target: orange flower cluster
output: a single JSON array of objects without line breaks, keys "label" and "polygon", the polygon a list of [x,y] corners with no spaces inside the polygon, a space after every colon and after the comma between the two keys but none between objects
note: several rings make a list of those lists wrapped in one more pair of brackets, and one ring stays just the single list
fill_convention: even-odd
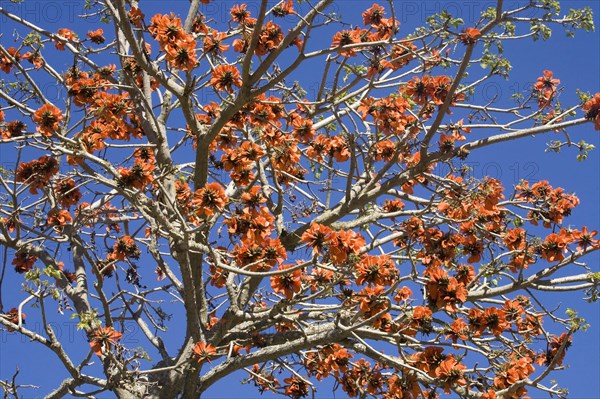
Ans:
[{"label": "orange flower cluster", "polygon": [[338,162],[346,162],[350,157],[350,153],[345,139],[341,136],[331,136],[327,137],[321,134],[319,134],[316,138],[308,143],[309,146],[306,151],[306,155],[311,159],[321,163],[324,159],[324,155],[334,158]]},{"label": "orange flower cluster", "polygon": [[450,387],[461,386],[465,386],[467,382],[463,374],[466,367],[457,361],[452,354],[448,355],[443,353],[443,348],[430,346],[421,352],[417,352],[410,357],[414,367],[428,374],[431,378],[435,378],[443,383],[443,388],[445,393],[450,394]]},{"label": "orange flower cluster", "polygon": [[[283,294],[288,300],[293,298],[294,294],[300,292],[302,285],[302,278],[304,274],[303,269],[298,268],[288,273],[272,275],[270,279],[271,286],[275,293]],[[291,265],[280,265],[277,270],[285,270],[291,268]]]},{"label": "orange flower cluster", "polygon": [[266,207],[259,207],[258,209],[252,208],[245,208],[241,210],[236,210],[230,219],[225,220],[224,224],[228,226],[229,233],[235,236],[239,236],[243,239],[247,239],[252,241],[259,242],[270,236],[273,230],[275,218]]},{"label": "orange flower cluster", "polygon": [[18,63],[22,57],[21,53],[14,47],[10,47],[5,51],[8,53],[8,57],[5,53],[0,54],[0,70],[8,74],[9,74],[12,69],[16,68],[15,63]]},{"label": "orange flower cluster", "polygon": [[296,375],[290,377],[283,380],[287,384],[285,387],[285,395],[293,399],[297,399],[305,397],[309,394],[309,384],[303,379]]},{"label": "orange flower cluster", "polygon": [[190,203],[194,210],[195,215],[198,219],[194,221],[197,223],[202,219],[209,218],[215,214],[215,212],[221,212],[227,203],[228,199],[223,188],[219,183],[214,182],[206,185],[193,193]]},{"label": "orange flower cluster", "polygon": [[[423,75],[421,79],[415,75],[412,80],[408,81],[405,86],[401,87],[400,92],[411,99],[417,104],[422,105],[426,105],[431,102],[436,105],[440,105],[444,103],[448,94],[452,82],[450,77],[444,75],[438,76]],[[452,105],[459,101],[464,101],[464,94],[457,94],[453,99]]]},{"label": "orange flower cluster", "polygon": [[[8,321],[16,325],[18,325],[20,321],[21,322],[21,324],[25,324],[25,320],[26,316],[22,311],[20,320],[19,319],[19,313],[17,308],[12,308],[8,313],[3,315],[6,319]],[[6,331],[11,332],[16,331],[8,326]]]},{"label": "orange flower cluster", "polygon": [[128,16],[130,23],[138,28],[142,28],[142,26],[143,20],[145,16],[144,14],[139,8],[135,7],[131,7],[130,11],[128,11]]},{"label": "orange flower cluster", "polygon": [[535,204],[537,209],[528,213],[527,217],[533,225],[537,225],[541,219],[544,227],[549,228],[554,224],[561,224],[566,216],[569,216],[574,208],[579,205],[580,201],[575,195],[565,193],[561,187],[555,189],[549,185],[548,181],[543,180],[534,184],[530,187],[528,181],[522,181],[516,188],[516,198],[521,199],[529,203]]},{"label": "orange flower cluster", "polygon": [[372,367],[370,363],[362,358],[351,367],[338,381],[343,389],[349,397],[354,397],[358,396],[365,397],[367,393],[374,396],[383,394],[385,390],[385,380],[381,372],[381,366],[378,364]]},{"label": "orange flower cluster", "polygon": [[403,39],[401,44],[397,44],[393,46],[390,52],[389,61],[384,59],[381,63],[383,68],[388,68],[395,71],[407,65],[412,60],[416,59],[416,55],[417,47],[410,41]]},{"label": "orange flower cluster", "polygon": [[[69,93],[74,96],[74,102],[79,106],[89,105],[89,110],[95,117],[76,137],[84,151],[91,154],[104,148],[104,141],[110,138],[116,140],[129,140],[133,137],[141,138],[143,134],[139,117],[135,114],[130,112],[133,108],[127,93],[113,94],[98,90],[102,87],[107,90],[110,86],[108,79],[114,72],[114,65],[104,68],[90,79],[86,73],[72,69],[69,73],[66,80],[70,88]],[[69,164],[76,165],[83,161],[83,158],[75,155],[68,155]],[[129,173],[123,170],[124,182],[128,181]],[[148,164],[141,167],[141,169],[153,169],[153,165]],[[139,174],[144,175],[148,171],[135,171],[134,175]],[[140,186],[139,178],[132,178],[132,181],[138,181],[137,186]]]},{"label": "orange flower cluster", "polygon": [[[373,4],[372,7],[362,13],[364,25],[370,25],[369,29],[362,29],[358,27],[350,30],[342,30],[334,35],[332,41],[331,48],[337,48],[357,44],[381,41],[389,39],[399,31],[400,22],[391,18],[384,18],[385,12],[384,8],[377,4]],[[346,57],[355,56],[356,50],[364,48],[359,46],[339,50],[340,54]],[[379,68],[374,68],[379,72]]]},{"label": "orange flower cluster", "polygon": [[241,186],[247,186],[255,177],[253,170],[254,165],[265,155],[264,149],[258,144],[248,141],[244,141],[238,146],[230,148],[224,148],[224,154],[221,158],[221,161],[225,170],[230,172],[230,177]]},{"label": "orange flower cluster", "polygon": [[209,362],[210,364],[210,359],[217,354],[216,348],[212,345],[205,342],[197,342],[194,347],[192,357],[195,361],[201,364],[205,362]]},{"label": "orange flower cluster", "polygon": [[470,27],[464,30],[459,36],[459,40],[465,45],[472,45],[476,43],[479,38],[481,38],[481,33],[478,29]]},{"label": "orange flower cluster", "polygon": [[347,261],[349,255],[357,255],[362,247],[365,245],[365,241],[361,235],[351,230],[345,231],[343,230],[335,231],[328,227],[317,223],[312,223],[308,229],[301,235],[301,240],[306,243],[312,248],[313,254],[322,255],[325,261],[330,259],[335,265],[340,265]]},{"label": "orange flower cluster", "polygon": [[291,14],[294,14],[293,4],[293,0],[283,0],[275,6],[272,10],[272,13],[274,17],[284,17]]},{"label": "orange flower cluster", "polygon": [[190,71],[197,65],[196,50],[196,41],[193,35],[185,32],[182,26],[181,18],[176,18],[172,12],[170,15],[166,15],[157,14],[151,18],[151,25],[147,28],[152,37],[158,41],[162,51],[166,51],[166,59],[171,67],[185,71]]},{"label": "orange flower cluster", "polygon": [[152,163],[136,161],[131,168],[120,167],[116,170],[119,172],[118,182],[119,186],[141,190],[143,190],[154,181],[153,172],[156,166]]},{"label": "orange flower cluster", "polygon": [[361,115],[363,120],[366,120],[367,116],[372,116],[378,129],[387,135],[402,135],[407,130],[415,135],[418,131],[415,125],[416,121],[415,117],[407,112],[410,108],[409,102],[401,96],[391,96],[379,99],[368,97],[362,100],[360,105],[357,110]]},{"label": "orange flower cluster", "polygon": [[[494,387],[499,390],[509,388],[517,382],[525,379],[535,371],[535,370],[532,364],[532,359],[528,356],[519,357],[519,356],[515,354],[510,362],[503,365],[502,369],[497,373],[494,382]],[[523,387],[519,387],[515,391],[505,394],[503,397],[507,399],[521,399],[527,393],[527,389]]]},{"label": "orange flower cluster", "polygon": [[216,90],[221,91],[233,92],[233,86],[241,87],[242,81],[239,70],[233,65],[220,64],[213,71],[212,76],[209,82]]},{"label": "orange flower cluster", "polygon": [[270,270],[278,264],[280,264],[287,259],[287,253],[285,249],[281,244],[279,238],[266,238],[260,237],[259,240],[246,238],[242,239],[241,246],[236,244],[232,253],[235,257],[238,266],[248,268],[252,271],[266,271]]},{"label": "orange flower cluster", "polygon": [[306,356],[305,364],[308,370],[310,376],[315,376],[318,381],[328,377],[330,374],[335,376],[336,378],[347,371],[350,364],[350,359],[354,356],[339,344],[329,344],[314,352],[309,352]]},{"label": "orange flower cluster", "polygon": [[140,257],[141,253],[137,245],[132,237],[128,236],[124,236],[118,238],[115,242],[111,251],[107,256],[107,260],[111,261],[115,261],[119,260],[123,261],[127,258],[137,259]]},{"label": "orange flower cluster", "polygon": [[15,271],[20,274],[25,273],[32,269],[34,264],[38,258],[35,256],[28,253],[24,251],[17,251],[13,260],[11,264],[15,266]]},{"label": "orange flower cluster", "polygon": [[209,35],[207,34],[204,38],[203,48],[205,53],[215,56],[222,54],[229,49],[229,45],[224,44],[223,41],[228,35],[224,32],[219,32],[215,30],[211,30]]},{"label": "orange flower cluster", "polygon": [[59,172],[58,163],[55,158],[47,156],[43,156],[38,159],[28,162],[24,162],[20,164],[16,174],[16,181],[25,183],[29,185],[29,190],[31,194],[38,194],[38,189],[42,189],[47,186],[51,178]]},{"label": "orange flower cluster", "polygon": [[103,33],[104,33],[103,29],[98,29],[94,31],[89,31],[86,35],[92,42],[96,44],[100,44],[104,43],[106,39],[104,38]]},{"label": "orange flower cluster", "polygon": [[35,68],[39,70],[43,65],[44,61],[41,55],[39,50],[35,50],[37,51],[24,53],[21,59],[25,59],[29,61]]},{"label": "orange flower cluster", "polygon": [[548,70],[543,70],[543,76],[539,77],[535,83],[533,89],[534,94],[538,100],[538,104],[540,108],[549,108],[556,94],[557,90],[557,85],[560,84],[560,80],[553,77],[553,72]]},{"label": "orange flower cluster", "polygon": [[105,67],[90,77],[87,72],[81,71],[76,68],[71,68],[65,77],[65,83],[67,84],[69,91],[68,90],[69,95],[73,97],[74,104],[78,106],[83,106],[93,104],[97,94],[101,89],[106,90],[111,87],[109,79],[113,76],[114,71],[116,68],[115,64]]},{"label": "orange flower cluster", "polygon": [[[7,140],[14,137],[19,137],[23,135],[26,125],[22,121],[18,120],[14,120],[5,124],[4,126],[0,126],[0,135],[3,140]],[[0,122],[1,124],[3,121],[3,114]]]},{"label": "orange flower cluster", "polygon": [[[536,360],[537,364],[549,366],[553,362],[555,362],[555,365],[560,367],[563,361],[566,354],[566,350],[571,346],[572,342],[572,336],[565,333],[563,333],[559,336],[551,336],[549,346],[547,352]],[[561,351],[561,348],[564,344],[564,347]]]},{"label": "orange flower cluster", "polygon": [[[268,21],[261,29],[257,44],[254,51],[255,56],[263,56],[267,54],[272,50],[278,47],[283,42],[284,34],[280,26],[272,21]],[[239,53],[246,53],[250,44],[250,40],[252,36],[252,29],[256,19],[249,17],[250,13],[245,8],[243,4],[244,9],[233,10],[237,7],[232,8],[231,14],[235,22],[239,21],[242,31],[242,37],[238,38],[233,41],[233,49]],[[302,48],[302,41],[297,38],[290,44],[295,44],[299,50]]]},{"label": "orange flower cluster", "polygon": [[594,122],[595,130],[600,130],[600,93],[596,93],[593,98],[586,102],[582,107],[582,109],[585,113],[585,118]]},{"label": "orange flower cluster", "polygon": [[263,370],[258,364],[254,364],[249,375],[248,379],[253,382],[258,389],[261,394],[269,390],[274,391],[280,386],[280,382],[274,377],[272,373],[263,372]]},{"label": "orange flower cluster", "polygon": [[66,28],[62,28],[57,31],[57,35],[64,40],[54,39],[55,44],[55,48],[61,51],[64,51],[66,43],[73,42],[77,40],[78,38],[76,34],[71,30]]},{"label": "orange flower cluster", "polygon": [[448,312],[455,312],[458,304],[466,301],[468,293],[464,283],[459,282],[455,277],[449,276],[447,271],[440,267],[429,267],[423,272],[424,276],[428,278],[426,295],[431,304],[439,309],[444,309]]},{"label": "orange flower cluster", "polygon": [[449,151],[454,148],[455,142],[460,141],[465,141],[466,139],[463,133],[471,133],[471,128],[463,126],[463,118],[456,123],[448,125],[446,133],[441,133],[439,143],[439,147],[441,151]]},{"label": "orange flower cluster", "polygon": [[230,10],[230,14],[232,18],[232,21],[238,24],[245,26],[252,27],[256,23],[256,19],[251,17],[251,13],[247,8],[247,4],[242,4],[240,5],[234,5]]},{"label": "orange flower cluster", "polygon": [[[352,45],[374,41],[370,34],[368,30],[357,27],[351,30],[343,30],[338,32],[334,35],[332,39],[331,48],[338,48],[347,46]],[[352,47],[338,50],[341,55],[347,57],[356,56],[357,54],[354,50],[358,47]]]},{"label": "orange flower cluster", "polygon": [[355,265],[356,271],[356,284],[361,285],[365,284],[379,286],[391,286],[396,281],[399,276],[399,271],[389,255],[363,255],[359,262]]},{"label": "orange flower cluster", "polygon": [[71,223],[73,221],[72,217],[68,211],[63,209],[59,210],[55,208],[48,213],[47,225],[57,227],[61,232],[61,227]]},{"label": "orange flower cluster", "polygon": [[122,333],[114,330],[112,326],[110,327],[102,327],[98,328],[92,332],[91,336],[90,345],[91,348],[97,356],[101,357],[105,355],[107,351],[109,351],[113,345],[117,345],[117,341],[119,341],[122,337]]},{"label": "orange flower cluster", "polygon": [[37,131],[46,137],[50,137],[53,133],[57,133],[59,129],[59,125],[63,118],[61,110],[51,104],[45,104],[35,112],[33,117],[33,121],[38,124]]},{"label": "orange flower cluster", "polygon": [[500,335],[511,326],[507,320],[505,311],[503,309],[499,309],[495,307],[485,308],[483,311],[476,308],[471,308],[468,315],[469,327],[476,337],[480,336],[486,328],[494,335]]},{"label": "orange flower cluster", "polygon": [[388,390],[382,396],[383,399],[408,399],[419,398],[423,393],[423,397],[427,397],[424,392],[422,392],[416,377],[413,373],[395,373],[387,379]]},{"label": "orange flower cluster", "polygon": [[54,189],[58,201],[62,207],[67,208],[71,206],[76,206],[79,202],[82,196],[82,194],[77,186],[75,181],[70,178],[65,178],[58,180]]}]

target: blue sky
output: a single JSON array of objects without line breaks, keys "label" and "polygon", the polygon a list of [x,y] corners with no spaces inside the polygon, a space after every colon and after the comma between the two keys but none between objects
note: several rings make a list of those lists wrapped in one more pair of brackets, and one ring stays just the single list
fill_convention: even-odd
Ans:
[{"label": "blue sky", "polygon": [[[575,161],[576,151],[568,149],[559,154],[544,152],[545,144],[554,137],[550,134],[511,143],[502,144],[475,154],[469,158],[475,177],[491,176],[502,180],[508,188],[522,178],[533,180],[549,179],[553,186],[561,186],[567,191],[575,191],[582,203],[574,212],[568,223],[575,227],[586,225],[594,229],[600,227],[599,202],[600,157],[598,150],[591,152],[587,161],[582,163]],[[598,33],[577,32],[575,39],[567,39],[561,28],[556,26],[551,40],[534,42],[528,39],[505,44],[506,54],[514,66],[508,81],[499,78],[487,83],[475,96],[476,100],[486,101],[497,95],[501,104],[506,104],[511,94],[527,90],[545,68],[552,70],[565,89],[560,98],[564,104],[575,104],[578,100],[574,90],[579,89],[593,93],[600,91],[600,39]],[[600,397],[600,309],[597,304],[588,304],[576,294],[546,296],[552,306],[561,304],[557,314],[563,317],[566,307],[576,308],[591,325],[589,331],[578,333],[566,357],[567,370],[554,373],[553,377],[571,392],[570,399],[595,399]],[[20,381],[41,386],[40,392],[23,391],[24,397],[34,397],[57,386],[65,375],[51,353],[19,336],[2,331],[0,335],[0,379],[11,378],[15,366],[21,366]],[[102,25],[94,21],[83,22],[76,17],[82,12],[80,1],[26,1],[19,5],[2,2],[2,6],[52,31],[65,27],[72,29],[82,37],[90,29]],[[490,1],[408,1],[398,2],[397,17],[401,23],[400,35],[409,34],[431,14],[447,9],[455,16],[463,18],[467,27],[477,20],[480,10],[494,4]],[[240,385],[239,380],[247,375],[240,373],[216,384],[204,397],[209,398],[258,397],[258,392],[252,387]],[[65,318],[55,318],[54,328],[69,344],[67,351],[78,355],[87,351],[86,339],[82,331],[76,331],[76,320]],[[172,11],[183,16],[187,1],[162,2],[151,0],[140,2],[148,20],[155,13]],[[336,1],[333,8],[350,22],[357,23],[360,19],[360,13],[372,3],[365,1]],[[203,6],[202,11],[224,29],[230,7],[238,2],[225,1]],[[585,140],[599,147],[599,135],[590,124],[569,130],[573,141]],[[596,1],[564,1],[563,8],[593,7],[596,26],[600,26],[600,4]],[[315,86],[314,77],[319,65],[314,64],[299,71],[298,76],[307,89]],[[132,323],[123,343],[132,347],[143,344],[140,331]],[[14,25],[0,17],[3,36],[0,41],[9,48]],[[0,145],[0,164],[11,165],[14,160],[14,153],[8,145]],[[60,98],[63,93],[50,81],[43,83],[43,88],[51,100]],[[318,398],[345,397],[343,391],[331,392],[331,385],[325,385],[317,394]],[[54,53],[55,69],[67,68],[72,61],[62,53]],[[184,322],[180,313],[171,320],[173,334],[178,336],[178,328]],[[598,272],[599,257],[597,253],[586,259],[589,265]],[[32,317],[26,326],[41,333],[41,322]],[[331,37],[325,34],[316,40],[324,47],[329,46]],[[8,295],[14,295],[16,303],[24,298],[24,294],[11,290]],[[249,2],[249,9],[256,15],[257,3]],[[505,7],[510,8],[523,2],[507,1]],[[206,100],[217,100],[212,93],[206,92]],[[20,277],[9,276],[17,288]],[[537,393],[529,393],[534,399],[544,397]],[[110,25],[104,25],[105,32],[110,30]]]}]

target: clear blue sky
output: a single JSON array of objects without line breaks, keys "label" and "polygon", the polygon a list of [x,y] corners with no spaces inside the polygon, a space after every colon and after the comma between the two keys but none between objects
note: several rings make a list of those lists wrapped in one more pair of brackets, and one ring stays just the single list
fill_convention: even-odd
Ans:
[{"label": "clear blue sky", "polygon": [[[553,186],[562,186],[568,191],[575,191],[583,203],[574,212],[568,223],[575,227],[586,225],[594,229],[600,227],[599,202],[600,155],[598,150],[592,152],[585,163],[577,163],[574,150],[558,154],[544,152],[546,142],[552,139],[550,134],[531,139],[499,145],[490,150],[473,155],[470,159],[475,177],[491,176],[501,179],[508,188],[522,178],[533,180],[548,179]],[[600,91],[600,41],[598,33],[578,32],[574,39],[566,39],[561,27],[555,27],[552,39],[546,42],[516,41],[505,44],[506,54],[513,64],[513,70],[507,82],[498,79],[486,84],[485,89],[477,94],[484,101],[498,95],[503,101],[516,91],[522,92],[527,90],[544,69],[552,70],[565,89],[560,100],[565,104],[577,103],[576,88],[594,93]],[[600,399],[600,309],[598,304],[588,304],[573,294],[548,297],[550,303],[562,305],[556,313],[563,317],[566,307],[576,308],[591,325],[589,331],[578,333],[566,358],[567,369],[553,374],[561,386],[569,388],[573,399]],[[13,333],[0,332],[0,379],[9,379],[17,366],[21,367],[19,382],[32,383],[41,387],[40,391],[23,391],[24,397],[35,397],[56,387],[65,376],[58,363],[49,351]],[[65,27],[72,29],[82,37],[89,30],[102,24],[83,22],[75,16],[84,12],[80,1],[27,1],[19,5],[5,2],[1,6],[52,31]],[[464,18],[467,27],[475,22],[482,7],[492,6],[494,2],[426,1],[397,1],[397,18],[401,23],[401,35],[409,34],[430,15],[446,8],[454,15]],[[247,374],[241,373],[217,384],[204,397],[211,398],[259,397],[258,391],[253,387],[240,385],[239,381]],[[76,320],[56,317],[54,326],[60,338],[69,343],[68,352],[77,355],[88,351],[84,332],[75,330]],[[156,12],[166,13],[172,10],[183,17],[188,1],[174,1],[168,2],[145,0],[140,3],[147,20]],[[223,29],[229,17],[229,7],[240,2],[218,1],[202,7],[203,12]],[[334,5],[338,13],[352,22],[358,22],[362,11],[373,3],[366,1],[337,1]],[[585,140],[599,147],[599,132],[594,131],[591,124],[569,130],[573,141]],[[597,1],[563,1],[563,9],[589,6],[594,9],[596,26],[600,28],[600,7]],[[7,295],[13,295],[16,304],[26,296],[16,290],[21,281],[21,276],[15,276],[9,266],[7,279],[16,289],[4,292],[4,302],[8,305]],[[138,329],[133,323],[123,342],[132,347],[144,344]],[[12,168],[15,156],[9,145],[0,145],[0,164]],[[0,17],[3,44],[9,48],[12,37],[13,24]],[[322,71],[304,68],[299,76],[309,90],[318,83],[310,81]],[[64,52],[53,57],[56,70],[64,71],[72,61]],[[44,89],[50,99],[58,103],[62,93],[50,82],[44,82]],[[326,385],[318,392],[317,398],[345,397],[341,389],[333,395],[330,385]],[[26,326],[41,333],[41,323],[33,310]],[[184,325],[180,315],[171,320],[171,328],[175,335]],[[587,257],[588,264],[598,271],[599,255]],[[321,46],[329,46],[331,37],[323,34]],[[248,2],[254,16],[259,5],[255,2]],[[538,392],[530,392],[533,398],[544,397]],[[205,100],[217,100],[208,91]],[[507,2],[507,7],[514,7],[518,2]],[[111,25],[104,25],[108,37]],[[155,52],[159,45],[153,45]]]}]

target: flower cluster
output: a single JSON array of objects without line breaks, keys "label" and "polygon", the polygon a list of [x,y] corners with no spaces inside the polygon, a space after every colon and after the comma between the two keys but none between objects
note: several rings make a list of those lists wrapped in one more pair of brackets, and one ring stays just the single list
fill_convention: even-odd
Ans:
[{"label": "flower cluster", "polygon": [[58,163],[55,158],[47,156],[43,156],[38,159],[28,162],[21,163],[16,173],[16,181],[28,184],[30,193],[37,194],[37,190],[46,187],[53,176],[58,173]]},{"label": "flower cluster", "polygon": [[171,67],[185,71],[190,71],[195,67],[197,62],[196,53],[196,41],[193,35],[185,32],[180,18],[176,17],[172,14],[166,15],[157,14],[151,18],[151,25],[147,28],[153,38],[158,41],[162,51],[166,51],[166,59]]}]

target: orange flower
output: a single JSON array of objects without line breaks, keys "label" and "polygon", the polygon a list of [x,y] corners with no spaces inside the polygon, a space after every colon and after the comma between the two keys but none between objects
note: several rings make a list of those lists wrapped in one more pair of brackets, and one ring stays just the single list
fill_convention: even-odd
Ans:
[{"label": "orange flower", "polygon": [[310,227],[302,234],[301,239],[304,242],[308,243],[309,246],[313,248],[313,254],[320,254],[320,252],[329,242],[332,236],[333,232],[329,227],[315,223],[312,223]]},{"label": "orange flower", "polygon": [[364,255],[361,260],[356,266],[356,283],[361,285],[366,283],[370,285],[380,285],[389,286],[393,284],[400,274],[390,256],[386,255],[373,256],[371,255]]},{"label": "orange flower", "polygon": [[560,79],[553,79],[553,72],[548,70],[544,70],[542,76],[537,78],[537,80],[534,85],[534,90],[542,92],[549,91],[553,93],[556,91],[556,86],[560,83]]},{"label": "orange flower", "polygon": [[364,25],[375,25],[380,24],[385,13],[384,8],[377,4],[373,4],[371,7],[362,13],[363,21]]},{"label": "orange flower", "polygon": [[332,234],[329,252],[331,259],[335,264],[340,265],[345,262],[350,254],[358,254],[360,250],[364,247],[366,243],[364,239],[360,234],[350,230],[347,231],[341,230]]},{"label": "orange flower", "polygon": [[110,260],[124,260],[128,258],[138,259],[141,253],[137,245],[132,237],[128,236],[124,236],[119,238],[118,238],[113,246],[111,253],[106,257]]},{"label": "orange flower", "polygon": [[457,362],[451,354],[435,369],[435,376],[443,381],[443,388],[445,393],[448,394],[450,393],[450,387],[456,385],[461,386],[466,385],[466,381],[463,375],[463,371],[467,367]]},{"label": "orange flower", "polygon": [[170,42],[176,42],[174,41],[185,39],[187,34],[183,29],[181,19],[177,17],[172,13],[168,15],[155,14],[151,19],[151,24],[148,28],[148,30],[153,37],[163,46]]},{"label": "orange flower", "polygon": [[319,287],[325,287],[333,281],[334,276],[334,272],[330,270],[318,267],[313,267],[311,275],[307,279],[311,285],[311,290],[313,293],[317,291]]},{"label": "orange flower", "polygon": [[422,105],[426,104],[433,95],[435,90],[434,82],[431,76],[425,75],[421,78],[417,77],[419,76],[414,76],[412,80],[406,83],[408,84],[401,88],[401,92],[406,95],[412,98],[415,103]]},{"label": "orange flower", "polygon": [[552,233],[546,237],[545,241],[541,246],[541,256],[548,261],[551,262],[557,261],[558,263],[564,259],[564,252],[566,251],[566,247],[568,243],[564,235],[560,234]]},{"label": "orange flower", "polygon": [[242,79],[238,70],[235,66],[222,64],[216,67],[213,71],[212,76],[210,80],[210,84],[217,90],[222,91],[226,91],[231,93],[233,90],[233,86],[241,87],[242,83]]},{"label": "orange flower", "polygon": [[100,44],[104,43],[106,39],[103,36],[103,29],[96,29],[98,30],[88,32],[86,35],[88,36],[93,43]]},{"label": "orange flower", "polygon": [[403,286],[397,293],[394,297],[394,300],[399,303],[408,301],[413,294],[412,290],[409,288],[405,286]]},{"label": "orange flower", "polygon": [[469,339],[469,332],[468,325],[462,318],[458,318],[453,321],[447,336],[446,335],[446,339],[452,339],[453,342],[456,343],[458,339],[465,340]]},{"label": "orange flower", "polygon": [[12,58],[12,60],[8,57],[3,54],[0,55],[0,69],[6,73],[10,73],[11,69],[15,68],[14,62],[19,62],[21,57],[21,53],[14,47],[10,47],[7,51],[8,55]]},{"label": "orange flower", "polygon": [[123,167],[118,168],[119,175],[118,182],[120,186],[141,190],[145,189],[147,185],[151,184],[154,180],[153,172],[154,168],[153,164],[137,161],[134,164],[130,169]]},{"label": "orange flower", "polygon": [[262,28],[258,43],[255,50],[255,55],[259,56],[266,55],[269,51],[278,47],[283,40],[284,35],[279,25],[269,20],[263,28]]},{"label": "orange flower", "polygon": [[[550,341],[548,350],[546,354],[546,365],[549,365],[556,357],[556,365],[561,366],[565,356],[567,350],[571,345],[572,337],[566,333],[562,333],[560,337],[552,336]],[[564,343],[565,346],[563,350],[559,352]]]},{"label": "orange flower", "polygon": [[223,210],[228,200],[228,199],[223,188],[219,183],[213,182],[198,190],[194,193],[191,202],[192,206],[196,209],[197,216],[202,217],[210,217],[217,211],[219,212]]},{"label": "orange flower", "polygon": [[584,226],[581,231],[575,230],[573,233],[573,238],[576,242],[578,244],[577,251],[581,252],[582,251],[586,251],[588,247],[597,248],[600,246],[600,240],[594,238],[598,233],[596,230],[589,232],[587,227]]},{"label": "orange flower", "polygon": [[166,52],[166,59],[172,67],[185,71],[190,71],[196,66],[197,60],[195,50],[196,52],[196,42],[189,34],[183,38],[168,43],[163,47]]},{"label": "orange flower", "polygon": [[214,357],[217,353],[216,348],[210,344],[208,344],[205,342],[197,342],[194,347],[192,356],[194,360],[201,364],[206,361],[210,362],[211,357]]},{"label": "orange flower", "polygon": [[[331,48],[336,48],[358,43],[362,42],[360,41],[361,28],[356,28],[352,30],[343,30],[336,33],[333,37],[332,41]],[[347,49],[345,50],[340,50],[339,53],[344,56],[355,56],[356,54],[353,49]]]},{"label": "orange flower", "polygon": [[[71,30],[66,28],[63,28],[58,30],[57,35],[61,37],[67,41],[73,41],[77,39],[77,35],[72,31]],[[55,48],[61,51],[64,51],[65,47],[64,48],[65,44],[63,41],[58,40],[54,40],[55,42]]]},{"label": "orange flower", "polygon": [[[283,294],[288,300],[293,298],[294,294],[300,292],[302,284],[302,279],[303,273],[302,269],[298,268],[291,272],[282,274],[273,275],[270,279],[271,283],[271,287],[273,288],[274,292]],[[280,265],[278,269],[281,270],[289,269],[292,265]]]},{"label": "orange flower", "polygon": [[242,4],[240,5],[234,5],[230,10],[230,14],[232,18],[233,22],[235,22],[242,25],[253,26],[257,19],[250,17],[250,12],[247,8],[247,4]]},{"label": "orange flower", "polygon": [[16,137],[21,137],[23,134],[26,127],[25,123],[19,120],[9,122],[5,124],[5,129],[0,128],[3,140],[5,140]]},{"label": "orange flower", "polygon": [[62,111],[58,108],[51,104],[45,104],[34,113],[33,121],[38,124],[37,131],[43,135],[47,137],[52,136],[53,133],[57,133],[59,129],[59,125],[63,118]]},{"label": "orange flower", "polygon": [[218,55],[223,53],[229,49],[229,45],[222,44],[222,42],[228,35],[224,32],[219,32],[215,30],[212,30],[210,35],[205,36],[204,41],[204,52],[209,53],[213,55]]},{"label": "orange flower", "polygon": [[135,7],[131,7],[131,8],[127,15],[131,24],[132,24],[138,28],[141,28],[144,17],[145,16],[139,8]]},{"label": "orange flower", "polygon": [[73,205],[77,205],[82,196],[81,192],[76,186],[75,180],[69,178],[65,178],[58,181],[56,186],[54,190],[57,196],[57,198],[61,206],[67,208]]},{"label": "orange flower", "polygon": [[34,264],[38,258],[35,256],[23,251],[18,251],[20,252],[15,253],[15,257],[11,263],[11,264],[15,266],[15,271],[20,274],[25,273],[32,269]]},{"label": "orange flower", "polygon": [[102,357],[105,352],[110,349],[112,345],[117,345],[117,341],[122,338],[122,333],[115,331],[113,327],[101,327],[95,330],[94,330],[91,336],[90,346],[96,355]]},{"label": "orange flower", "polygon": [[594,121],[595,130],[600,130],[600,93],[596,93],[592,99],[588,101],[582,106],[582,110],[585,111],[585,118],[589,120]]},{"label": "orange flower", "polygon": [[417,48],[411,41],[402,40],[401,44],[395,45],[392,47],[390,55],[389,60],[383,60],[382,64],[385,68],[389,68],[395,71],[401,68],[406,65],[412,60],[416,58],[416,52]]},{"label": "orange flower", "polygon": [[38,51],[33,52],[29,51],[24,54],[23,55],[23,59],[28,61],[35,66],[35,69],[40,69],[44,63],[44,60]]},{"label": "orange flower", "polygon": [[285,395],[293,399],[297,399],[305,397],[309,394],[309,386],[305,380],[297,376],[292,376],[283,380],[287,384],[285,387]]},{"label": "orange flower", "polygon": [[477,40],[481,37],[481,33],[478,29],[469,27],[464,30],[459,37],[463,44],[468,45],[472,45],[477,42]]},{"label": "orange flower", "polygon": [[[16,325],[23,324],[25,324],[25,320],[26,316],[25,313],[21,313],[21,316],[19,320],[19,312],[17,308],[12,308],[8,313],[3,315],[6,319],[8,321]],[[8,326],[6,331],[11,332],[16,331]]]},{"label": "orange flower", "polygon": [[50,226],[56,226],[60,227],[72,222],[73,220],[70,214],[67,210],[62,210],[52,209],[48,214],[47,224]]},{"label": "orange flower", "polygon": [[43,156],[36,160],[29,162],[24,162],[20,164],[16,174],[16,182],[23,182],[29,184],[29,190],[31,194],[37,194],[37,190],[45,187],[50,180],[58,171],[58,161],[54,158],[47,156]]},{"label": "orange flower", "polygon": [[506,231],[503,241],[507,247],[507,249],[511,250],[524,249],[527,243],[526,240],[526,235],[524,229],[520,228],[514,228]]},{"label": "orange flower", "polygon": [[293,6],[293,1],[291,0],[283,0],[275,6],[272,10],[272,13],[274,17],[283,17],[294,13]]}]

